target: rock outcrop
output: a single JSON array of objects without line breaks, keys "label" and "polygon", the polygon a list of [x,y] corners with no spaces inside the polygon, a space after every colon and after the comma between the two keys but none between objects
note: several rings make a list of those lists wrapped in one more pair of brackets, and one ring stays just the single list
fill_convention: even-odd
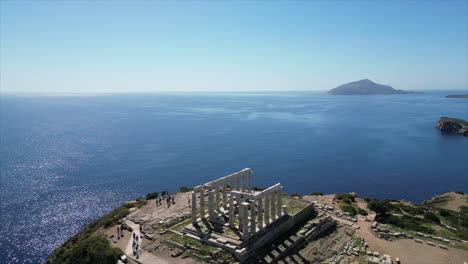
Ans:
[{"label": "rock outcrop", "polygon": [[451,133],[462,134],[460,135],[468,136],[468,122],[462,119],[458,119],[446,117],[443,117],[437,122],[435,127],[441,130],[442,132]]}]

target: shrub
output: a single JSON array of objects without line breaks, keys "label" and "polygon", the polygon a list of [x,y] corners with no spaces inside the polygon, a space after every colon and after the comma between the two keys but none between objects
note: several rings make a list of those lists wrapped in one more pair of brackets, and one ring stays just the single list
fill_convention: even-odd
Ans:
[{"label": "shrub", "polygon": [[359,214],[362,215],[367,216],[368,214],[369,213],[365,210],[361,208],[359,208],[358,211]]},{"label": "shrub", "polygon": [[441,209],[438,210],[440,215],[444,217],[446,217],[451,216],[451,212],[449,210],[441,208]]},{"label": "shrub", "polygon": [[455,193],[459,194],[464,195],[464,192],[462,191],[455,191]]},{"label": "shrub", "polygon": [[138,202],[141,202],[145,200],[143,197],[140,197],[136,198],[137,203]]},{"label": "shrub", "polygon": [[155,199],[159,197],[159,193],[157,192],[152,192],[154,193],[150,193],[146,195],[146,200]]},{"label": "shrub", "polygon": [[347,204],[351,204],[351,200],[347,197],[345,197],[340,201],[343,203]]},{"label": "shrub", "polygon": [[355,202],[356,195],[348,193],[339,193],[335,195],[335,199],[340,200],[345,199],[343,198],[348,198],[350,201]]},{"label": "shrub", "polygon": [[435,234],[435,231],[431,228],[424,225],[421,219],[407,215],[403,216],[403,217],[392,215],[386,214],[388,215],[377,215],[375,219],[377,221],[380,223],[389,224],[405,229],[420,232],[432,234]]},{"label": "shrub", "polygon": [[370,202],[371,200],[371,198],[367,197],[362,198],[367,202]]},{"label": "shrub", "polygon": [[374,200],[368,203],[368,208],[373,211],[377,213],[376,214],[380,215],[384,215],[388,213],[393,207],[388,201],[382,201]]},{"label": "shrub", "polygon": [[295,197],[302,198],[302,197],[299,193],[295,192],[296,193],[293,193],[289,196],[291,197]]},{"label": "shrub", "polygon": [[354,216],[357,213],[355,209],[351,204],[341,203],[340,204],[340,208],[343,212],[347,212]]},{"label": "shrub", "polygon": [[322,196],[323,194],[323,192],[319,191],[315,191],[311,193],[311,195]]},{"label": "shrub", "polygon": [[465,205],[459,207],[461,211],[459,212],[466,214],[468,214],[468,206],[463,206]]},{"label": "shrub", "polygon": [[251,188],[255,191],[262,191],[266,189],[266,188],[258,186],[254,186]]},{"label": "shrub", "polygon": [[193,190],[193,188],[186,186],[181,186],[180,188],[180,192],[185,192],[183,193],[188,192],[189,192]]},{"label": "shrub", "polygon": [[425,213],[424,214],[424,219],[437,223],[440,223],[440,221],[439,217],[435,214],[431,212],[427,212]]},{"label": "shrub", "polygon": [[80,264],[88,263],[99,264],[115,264],[116,262],[123,253],[119,248],[112,248],[109,243],[104,237],[100,236],[92,236],[88,238],[80,241],[79,241],[68,248],[57,253],[61,253],[57,255],[52,259],[49,259],[48,263],[55,264],[55,263]]}]

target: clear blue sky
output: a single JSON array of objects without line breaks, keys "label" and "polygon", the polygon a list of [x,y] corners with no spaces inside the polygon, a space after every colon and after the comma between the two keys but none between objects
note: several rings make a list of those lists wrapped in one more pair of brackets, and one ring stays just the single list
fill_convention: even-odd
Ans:
[{"label": "clear blue sky", "polygon": [[468,89],[468,1],[283,1],[234,1],[230,2],[212,1],[201,2],[191,1],[167,2],[149,1],[7,1],[1,0],[0,59],[0,87],[3,92],[97,92],[202,91],[271,90],[328,90],[343,83],[366,78],[401,89]]}]

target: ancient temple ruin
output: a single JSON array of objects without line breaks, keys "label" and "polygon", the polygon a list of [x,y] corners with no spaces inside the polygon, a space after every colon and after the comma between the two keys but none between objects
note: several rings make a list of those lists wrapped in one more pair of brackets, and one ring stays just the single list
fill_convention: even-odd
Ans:
[{"label": "ancient temple ruin", "polygon": [[[261,191],[254,191],[252,188],[252,171],[249,167],[241,171],[195,187],[192,192],[191,206],[192,208],[192,224],[197,225],[200,220],[207,220],[215,224],[224,224],[228,218],[229,226],[238,230],[242,235],[242,239],[246,239],[268,226],[287,213],[287,207],[282,204],[282,187],[279,183]],[[207,203],[207,207],[205,203],[205,196],[208,196]]]},{"label": "ancient temple ruin", "polygon": [[191,223],[184,227],[181,232],[185,235],[203,242],[223,249],[231,253],[242,263],[250,259],[256,258],[261,251],[266,247],[292,230],[308,219],[313,218],[316,214],[313,204],[306,205],[300,210],[290,215],[284,202],[291,203],[291,199],[282,192],[282,185],[278,183],[265,189],[252,187],[252,171],[249,167],[240,171],[195,187],[191,194]]}]

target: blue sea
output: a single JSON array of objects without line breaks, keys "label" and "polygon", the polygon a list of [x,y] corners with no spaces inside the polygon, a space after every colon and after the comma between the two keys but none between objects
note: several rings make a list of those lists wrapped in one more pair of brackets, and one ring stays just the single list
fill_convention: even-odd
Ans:
[{"label": "blue sea", "polygon": [[468,93],[467,89],[456,91],[427,91],[422,94],[355,96],[327,96],[320,92],[217,93],[130,94],[71,96],[24,96],[2,95],[1,100],[0,127],[0,180],[0,260],[9,263],[42,263],[53,250],[84,225],[122,203],[133,198],[164,189],[175,191],[182,185],[194,186],[248,167],[253,169],[253,184],[263,186],[282,183],[285,191],[307,194],[313,191],[322,191],[326,193],[356,192],[360,195],[381,198],[389,197],[420,202],[439,193],[452,190],[468,191],[468,138],[458,135],[443,134],[433,126],[444,115],[468,120],[468,99],[444,98],[448,94]]}]

